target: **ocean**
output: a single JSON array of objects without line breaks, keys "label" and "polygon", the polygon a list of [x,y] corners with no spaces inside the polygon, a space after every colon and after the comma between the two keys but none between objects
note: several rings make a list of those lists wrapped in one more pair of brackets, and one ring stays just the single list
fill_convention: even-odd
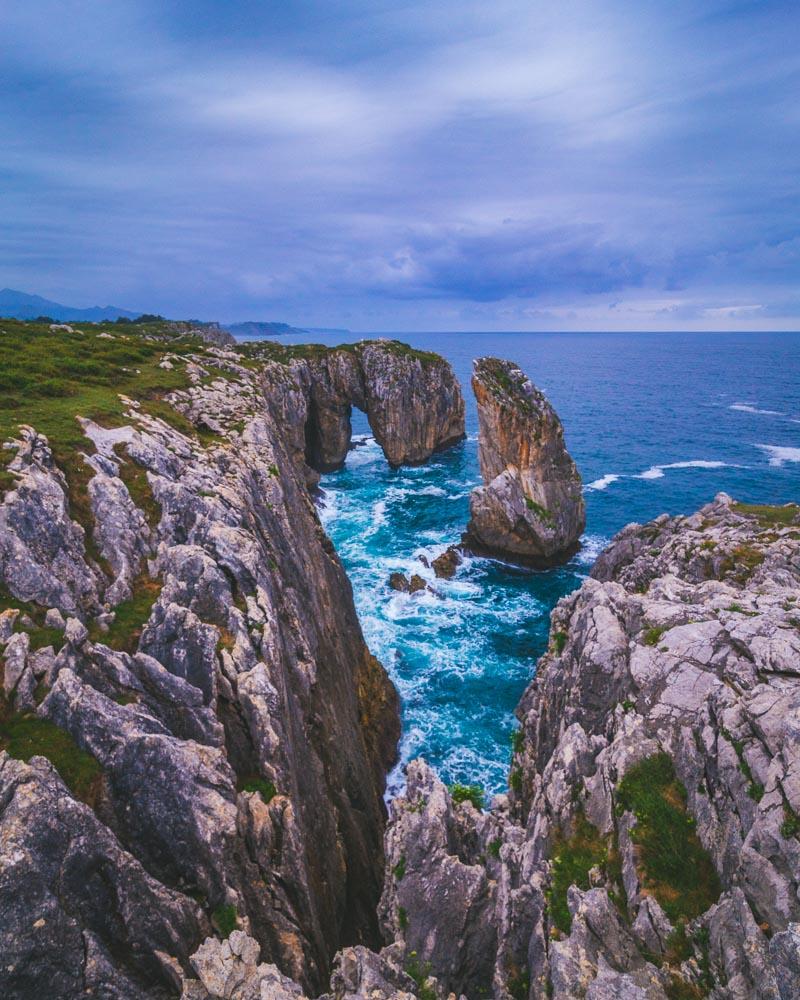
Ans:
[{"label": "ocean", "polygon": [[[355,445],[343,469],[322,478],[321,517],[348,572],[367,643],[388,669],[401,694],[403,714],[402,760],[390,779],[390,794],[402,787],[402,765],[423,755],[447,782],[477,783],[493,794],[506,788],[514,709],[547,643],[550,611],[558,599],[580,585],[600,549],[627,523],[648,520],[662,513],[691,513],[722,490],[744,501],[779,503],[800,500],[800,334],[519,334],[393,334],[412,346],[441,353],[453,364],[467,402],[467,441],[419,468],[389,470],[362,414],[354,412]],[[484,559],[465,560],[452,582],[436,580],[419,558],[430,560],[459,538],[468,518],[468,495],[480,480],[477,459],[477,417],[470,385],[472,359],[489,354],[514,360],[546,394],[563,420],[566,443],[583,476],[587,508],[587,527],[581,551],[566,566],[541,572],[523,570]],[[390,572],[418,573],[430,581],[435,593],[399,594],[388,588]],[[360,336],[280,337],[282,343],[316,340],[331,345]]]}]

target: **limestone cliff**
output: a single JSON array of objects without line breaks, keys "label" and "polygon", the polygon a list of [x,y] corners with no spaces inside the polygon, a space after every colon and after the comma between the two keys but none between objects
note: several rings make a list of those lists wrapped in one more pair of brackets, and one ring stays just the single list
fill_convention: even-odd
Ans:
[{"label": "limestone cliff", "polygon": [[381,916],[388,941],[437,980],[436,989],[503,998],[692,998],[788,1000],[797,996],[800,979],[800,700],[800,508],[743,505],[723,495],[692,517],[663,518],[626,528],[599,559],[591,578],[553,610],[550,646],[518,708],[522,728],[515,739],[509,796],[498,796],[487,813],[457,802],[421,761],[410,765],[407,796],[395,802],[386,838],[387,868]]},{"label": "limestone cliff", "polygon": [[365,412],[374,435],[392,466],[421,464],[436,452],[452,445],[464,438],[464,402],[460,387],[449,363],[438,355],[412,349],[396,341],[376,340],[328,349],[314,345],[288,349],[276,344],[252,346],[253,353],[270,357],[289,366],[307,398],[307,418],[305,428],[305,451],[308,464],[318,472],[333,471],[344,463],[351,439],[351,414],[353,406]]},{"label": "limestone cliff", "polygon": [[[164,352],[162,368],[186,373],[187,388],[173,391],[154,413],[149,401],[124,399],[124,418],[110,425],[83,419],[83,448],[65,477],[46,438],[33,427],[22,428],[4,473],[11,482],[0,503],[0,647],[4,666],[0,766],[0,994],[18,996],[174,997],[191,969],[189,958],[208,934],[226,935],[237,925],[255,940],[262,956],[313,994],[328,982],[333,954],[344,945],[379,944],[376,904],[382,888],[383,789],[399,735],[398,697],[385,672],[365,647],[345,573],[320,523],[307,489],[306,432],[313,403],[302,369],[230,350],[206,348],[179,356]],[[420,416],[391,415],[386,407],[386,437]],[[396,405],[415,405],[418,389],[394,389]]]},{"label": "limestone cliff", "polygon": [[479,462],[484,485],[473,490],[470,500],[471,517],[465,537],[466,545],[474,551],[533,566],[547,566],[563,560],[575,552],[585,525],[585,510],[579,473],[565,446],[561,422],[549,402],[514,363],[493,358],[482,358],[475,361],[472,383],[478,406],[479,430]]}]

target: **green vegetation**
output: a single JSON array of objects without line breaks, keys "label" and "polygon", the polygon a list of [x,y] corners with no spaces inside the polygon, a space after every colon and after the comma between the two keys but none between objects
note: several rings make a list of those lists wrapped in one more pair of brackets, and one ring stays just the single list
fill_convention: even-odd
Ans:
[{"label": "green vegetation", "polygon": [[489,842],[488,847],[488,851],[490,855],[494,858],[499,858],[502,844],[502,840],[500,838],[496,838]]},{"label": "green vegetation", "polygon": [[133,583],[131,597],[114,608],[116,617],[106,633],[101,632],[96,624],[89,630],[92,641],[101,642],[113,649],[130,653],[136,651],[144,627],[149,619],[152,608],[161,591],[161,580],[151,580],[146,574],[141,574]]},{"label": "green vegetation", "polygon": [[796,504],[790,504],[783,506],[740,503],[736,503],[731,506],[735,512],[756,519],[762,528],[766,528],[793,525],[800,517],[800,507]]},{"label": "green vegetation", "polygon": [[239,791],[253,793],[259,793],[265,804],[270,802],[273,797],[277,794],[277,789],[273,782],[256,774],[254,775],[247,775],[239,779],[237,786]]},{"label": "green vegetation", "polygon": [[723,728],[721,731],[723,735],[733,747],[736,753],[739,763],[739,769],[746,779],[748,783],[748,795],[755,801],[759,801],[763,797],[764,789],[762,785],[753,776],[752,771],[744,755],[744,741],[734,738],[728,730]]},{"label": "green vegetation", "polygon": [[757,567],[763,563],[765,556],[764,551],[750,544],[739,544],[725,557],[720,566],[720,575],[732,574],[737,581],[743,583],[747,581]]},{"label": "green vegetation", "polygon": [[[51,330],[47,324],[4,319],[0,321],[0,444],[18,437],[20,423],[29,424],[47,437],[56,462],[66,477],[70,516],[85,529],[87,554],[107,570],[92,536],[93,522],[87,488],[91,473],[82,457],[94,447],[83,433],[76,416],[91,419],[103,426],[121,426],[127,421],[120,393],[142,401],[142,410],[182,424],[180,429],[195,436],[195,429],[161,398],[167,393],[190,384],[182,364],[166,370],[158,367],[165,353],[181,355],[206,352],[203,342],[176,330],[175,325],[163,323],[125,325],[124,332],[115,324],[73,324],[73,330]],[[153,498],[145,498],[146,480],[135,469],[123,467],[127,485],[135,491],[149,518],[155,515]],[[15,455],[14,449],[0,449],[0,491],[13,487],[16,479],[7,469]]]},{"label": "green vegetation", "polygon": [[529,497],[525,497],[525,501],[527,509],[533,512],[539,519],[548,524],[553,524],[554,520],[553,515],[544,507]]},{"label": "green vegetation", "polygon": [[398,923],[401,930],[404,931],[408,928],[408,917],[406,909],[401,906],[398,909]]},{"label": "green vegetation", "polygon": [[783,811],[784,813],[784,820],[780,827],[781,835],[785,838],[800,836],[800,819],[787,803],[784,803]]},{"label": "green vegetation", "polygon": [[551,884],[548,893],[548,908],[552,923],[564,934],[569,934],[571,927],[571,916],[567,903],[567,893],[570,886],[574,885],[583,890],[589,889],[589,871],[596,866],[604,866],[609,858],[606,842],[597,830],[581,813],[578,817],[574,833],[569,838],[557,840],[553,846]]},{"label": "green vegetation", "polygon": [[519,794],[522,792],[523,782],[522,770],[519,768],[515,768],[511,770],[509,777],[509,786],[515,793]]},{"label": "green vegetation", "polygon": [[[44,627],[45,610],[32,602],[21,601],[11,596],[8,591],[0,586],[0,613],[16,608],[20,613],[15,622],[15,632],[27,631],[30,636],[30,650],[34,651],[51,645],[57,652],[63,644],[64,639],[62,631],[58,629]],[[26,615],[34,621],[34,627],[25,628],[19,620]]]},{"label": "green vegetation", "polygon": [[460,804],[468,800],[476,809],[481,810],[484,808],[484,790],[479,786],[456,783],[448,787],[454,804]]},{"label": "green vegetation", "polygon": [[559,630],[553,634],[553,645],[556,652],[560,655],[564,650],[568,637],[567,633],[564,631]]},{"label": "green vegetation", "polygon": [[507,982],[507,988],[510,995],[514,1000],[527,1000],[530,990],[530,977],[527,970],[519,970],[509,976]]},{"label": "green vegetation", "polygon": [[4,702],[0,710],[0,747],[12,757],[27,762],[34,756],[43,756],[52,763],[67,786],[76,798],[90,805],[95,803],[99,791],[102,773],[99,763],[94,757],[79,748],[68,733],[47,720],[41,719],[34,715],[12,712]]},{"label": "green vegetation", "polygon": [[406,858],[403,854],[400,858],[397,864],[392,869],[394,877],[398,881],[402,880],[406,871]]},{"label": "green vegetation", "polygon": [[650,646],[656,646],[664,633],[668,631],[668,626],[652,626],[645,630],[643,640],[644,644]]},{"label": "green vegetation", "polygon": [[238,916],[236,908],[233,904],[225,904],[214,910],[212,914],[212,920],[223,939],[227,939],[230,935],[238,926]]},{"label": "green vegetation", "polygon": [[638,820],[631,835],[638,848],[640,873],[644,888],[655,897],[671,920],[691,919],[703,912],[718,899],[721,890],[718,877],[711,860],[696,835],[694,820],[686,814],[686,790],[676,777],[671,758],[665,753],[659,753],[644,760],[630,769],[618,786],[617,795],[619,809],[632,811]]},{"label": "green vegetation", "polygon": [[428,984],[431,974],[431,966],[430,962],[421,963],[418,958],[416,951],[412,951],[405,967],[405,971],[414,981],[417,988],[416,993],[419,1000],[436,1000],[436,991]]},{"label": "green vegetation", "polygon": [[148,524],[152,528],[157,527],[161,514],[160,507],[155,498],[144,468],[129,456],[121,456],[117,450],[118,446],[114,449],[120,459],[119,472],[119,477],[125,485],[134,503],[143,513]]},{"label": "green vegetation", "polygon": [[516,754],[521,753],[524,747],[525,738],[523,729],[520,728],[511,733],[511,740],[512,752]]}]

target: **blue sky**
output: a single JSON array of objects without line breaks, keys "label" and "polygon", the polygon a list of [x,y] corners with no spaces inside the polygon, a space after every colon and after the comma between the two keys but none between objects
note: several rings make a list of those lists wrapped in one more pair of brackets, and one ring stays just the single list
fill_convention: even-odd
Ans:
[{"label": "blue sky", "polygon": [[36,0],[5,5],[0,17],[0,283],[77,305],[106,304],[208,319],[273,319],[362,330],[687,329],[799,329],[800,317],[800,3],[708,0],[594,0],[455,2],[188,0]]}]

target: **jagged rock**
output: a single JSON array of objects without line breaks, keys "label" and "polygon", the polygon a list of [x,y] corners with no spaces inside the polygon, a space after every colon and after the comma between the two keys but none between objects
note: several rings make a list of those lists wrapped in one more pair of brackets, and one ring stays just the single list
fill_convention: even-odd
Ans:
[{"label": "jagged rock", "polygon": [[279,972],[275,965],[266,963],[259,964],[260,949],[257,942],[242,931],[234,930],[225,941],[208,937],[191,957],[191,964],[200,981],[184,980],[182,996],[183,1000],[288,1000],[305,1000],[300,987]]},{"label": "jagged rock", "polygon": [[13,595],[23,601],[33,601],[46,608],[54,606],[64,611],[72,612],[96,606],[98,595],[97,581],[85,558],[84,529],[71,520],[66,481],[62,472],[56,465],[46,439],[29,427],[23,427],[20,432],[19,447],[8,468],[18,476],[15,488],[7,492],[0,507],[0,583]]},{"label": "jagged rock", "polygon": [[451,546],[443,553],[432,561],[431,565],[437,578],[450,579],[454,576],[458,566],[462,560],[461,556],[458,550]]},{"label": "jagged rock", "polygon": [[475,362],[472,383],[478,405],[479,429],[479,461],[484,485],[473,490],[470,499],[471,517],[465,537],[466,545],[477,553],[491,555],[532,566],[547,566],[564,560],[575,552],[585,525],[585,512],[580,475],[564,444],[561,422],[549,402],[514,363],[483,357]]},{"label": "jagged rock", "polygon": [[[406,797],[393,802],[393,818],[386,836],[387,876],[379,910],[386,938],[402,948],[406,957],[414,953],[421,966],[429,964],[432,973],[446,989],[473,995],[489,987],[492,977],[497,931],[490,918],[495,904],[496,888],[479,861],[474,838],[462,837],[461,824],[445,787],[421,760],[408,765]],[[467,803],[457,811],[475,810]]]},{"label": "jagged rock", "polygon": [[83,996],[89,984],[97,996],[154,998],[169,995],[175,988],[175,968],[188,968],[188,957],[209,927],[197,903],[155,881],[87,806],[74,800],[50,764],[37,756],[28,765],[0,753],[0,837],[4,862],[0,869],[0,909],[4,915],[0,931],[0,990],[3,996],[24,998],[45,995],[58,1000]]},{"label": "jagged rock", "polygon": [[46,613],[44,621],[44,627],[63,631],[66,627],[66,621],[58,608],[50,608]]},{"label": "jagged rock", "polygon": [[[647,525],[631,525],[615,538],[579,590],[560,601],[552,613],[550,646],[517,710],[522,726],[512,762],[510,797],[498,797],[487,814],[453,802],[422,765],[410,764],[406,797],[396,800],[386,836],[387,867],[380,914],[389,939],[428,958],[446,988],[457,988],[463,944],[479,926],[483,939],[469,950],[490,964],[495,997],[530,996],[663,998],[702,992],[724,1000],[783,1000],[796,994],[799,968],[800,807],[800,703],[796,676],[797,606],[800,589],[800,510],[748,508],[722,494],[692,517],[661,517]],[[670,886],[660,898],[643,872],[635,814],[621,803],[619,784],[638,763],[665,753],[685,794],[686,817],[720,882],[706,876],[706,908],[683,925],[683,957],[675,961],[677,922],[667,916]],[[556,864],[579,827],[607,861],[591,866],[565,894],[571,922],[568,934],[555,921],[549,896]],[[449,935],[454,926],[464,930],[454,941]]]},{"label": "jagged rock", "polygon": [[306,393],[305,453],[308,463],[319,471],[330,471],[343,465],[351,440],[351,410],[354,405],[365,412],[375,437],[392,466],[421,464],[436,452],[453,445],[464,437],[464,403],[459,384],[448,362],[437,355],[416,351],[396,341],[364,341],[356,345],[328,350],[321,349],[309,357],[294,360],[291,365]]},{"label": "jagged rock", "polygon": [[414,594],[427,588],[426,580],[417,574],[412,574],[410,578],[406,577],[402,572],[392,572],[389,578],[389,585],[391,589],[404,593]]}]

